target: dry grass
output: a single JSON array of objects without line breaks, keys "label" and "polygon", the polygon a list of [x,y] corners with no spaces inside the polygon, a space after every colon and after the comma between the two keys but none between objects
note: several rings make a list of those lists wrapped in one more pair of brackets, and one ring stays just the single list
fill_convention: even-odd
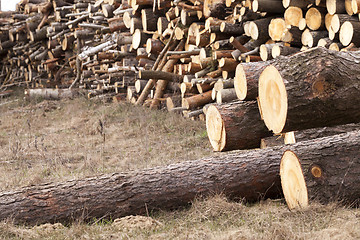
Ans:
[{"label": "dry grass", "polygon": [[110,172],[121,172],[136,169],[145,168],[198,158],[212,153],[207,142],[206,131],[203,123],[186,120],[176,115],[158,111],[152,111],[126,104],[104,104],[81,99],[57,102],[32,100],[33,102],[20,101],[0,107],[1,114],[0,121],[0,172],[6,172],[6,175],[0,174],[0,190],[11,189],[15,187],[40,183],[46,181],[57,181],[72,178],[76,178]]},{"label": "dry grass", "polygon": [[[185,120],[177,115],[140,108],[125,104],[118,105],[98,103],[80,99],[55,102],[38,99],[29,101],[21,100],[10,102],[16,99],[0,100],[0,191],[9,190],[31,184],[36,184],[49,181],[60,181],[111,172],[118,172],[155,166],[199,158],[212,153],[207,140],[204,123]],[[48,224],[34,227],[16,226],[9,222],[0,222],[0,239],[322,239],[359,239],[360,210],[341,207],[334,204],[326,205],[312,204],[307,211],[290,212],[282,200],[266,201],[250,205],[244,203],[229,201],[223,196],[218,195],[205,199],[196,199],[190,208],[169,212],[159,212],[151,213],[150,217],[129,216],[115,221],[96,219],[90,223],[75,223],[66,227],[59,224],[52,225]]]}]

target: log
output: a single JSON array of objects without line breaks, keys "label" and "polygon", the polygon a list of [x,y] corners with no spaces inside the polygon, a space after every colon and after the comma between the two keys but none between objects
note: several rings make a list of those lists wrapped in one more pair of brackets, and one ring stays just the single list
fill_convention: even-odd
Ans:
[{"label": "log", "polygon": [[183,75],[179,75],[169,72],[160,71],[146,70],[140,70],[138,73],[138,78],[141,79],[147,80],[152,79],[161,79],[169,81],[180,82],[182,81],[184,76]]},{"label": "log", "polygon": [[335,14],[346,13],[345,6],[345,1],[343,0],[326,0],[326,7],[329,14],[333,15]]},{"label": "log", "polygon": [[306,13],[305,17],[306,21],[306,25],[312,30],[321,30],[325,28],[325,20],[326,10],[325,10],[321,8],[311,7]]},{"label": "log", "polygon": [[[299,143],[294,149],[286,151],[281,160],[280,170],[282,186],[284,194],[289,209],[306,208],[309,200],[326,204],[330,202],[335,202],[352,206],[359,206],[360,192],[358,186],[360,182],[359,176],[360,160],[358,156],[360,145],[360,130],[356,131],[319,139],[316,145],[318,151],[309,151],[305,149],[309,146],[305,146],[306,142]],[[325,138],[328,141],[324,142]]]},{"label": "log", "polygon": [[[148,211],[163,209],[168,210],[176,209],[182,206],[187,206],[198,196],[206,197],[216,193],[222,193],[231,199],[251,202],[270,197],[277,198],[281,193],[279,170],[281,155],[288,148],[269,148],[260,150],[243,152],[237,151],[193,161],[184,162],[163,167],[159,167],[126,173],[116,173],[76,180],[72,180],[59,183],[51,183],[27,187],[14,191],[0,193],[0,219],[12,218],[15,224],[20,223],[25,223],[33,225],[50,222],[59,222],[68,223],[80,219],[87,220],[107,218],[115,219],[122,216],[144,214]],[[306,146],[307,151],[315,151],[317,144],[311,144],[315,141],[309,141]],[[304,148],[303,144],[298,149]]]},{"label": "log", "polygon": [[307,46],[312,47],[316,46],[319,40],[329,35],[327,31],[311,31],[308,29],[306,29],[303,33],[301,39],[302,42],[304,46]]},{"label": "log", "polygon": [[275,18],[271,20],[268,27],[268,33],[270,38],[274,41],[280,41],[282,37],[287,30],[287,28],[285,20],[282,18]]},{"label": "log", "polygon": [[211,96],[212,91],[211,90],[201,94],[195,95],[191,97],[185,98],[183,98],[182,103],[182,107],[186,108],[191,110],[204,105],[213,101],[212,97]]},{"label": "log", "polygon": [[[290,7],[285,10],[284,17],[285,22],[287,25],[289,24],[293,26],[299,27],[299,22],[300,24],[301,19],[303,19],[303,12],[301,8],[299,7],[290,6]],[[299,1],[297,2],[301,2],[303,1]],[[283,2],[284,4],[284,1]]]},{"label": "log", "polygon": [[33,98],[42,98],[52,100],[58,100],[68,98],[72,99],[73,98],[77,96],[79,96],[80,92],[78,89],[55,89],[47,88],[44,88],[40,89],[26,89],[25,91],[25,95],[30,97]]},{"label": "log", "polygon": [[216,101],[219,105],[220,104],[233,101],[233,100],[237,99],[237,96],[234,88],[230,88],[226,89],[222,89],[218,91],[217,90]]},{"label": "log", "polygon": [[252,3],[252,10],[255,12],[264,12],[281,14],[284,13],[285,9],[282,3],[282,1],[276,0],[254,0]]},{"label": "log", "polygon": [[344,46],[348,46],[350,43],[354,43],[356,46],[360,46],[360,39],[356,36],[359,36],[360,32],[360,22],[356,21],[346,21],[341,26],[339,35],[340,43],[344,45]]},{"label": "log", "polygon": [[262,71],[269,65],[269,62],[260,62],[240,63],[236,68],[235,76],[234,81],[234,86],[238,99],[243,100],[255,100],[258,96],[258,80]]},{"label": "log", "polygon": [[261,118],[256,101],[245,102],[239,101],[223,105],[212,105],[207,109],[206,116],[206,126],[209,140],[212,146],[214,151],[227,151],[237,149],[244,149],[259,148],[261,139],[265,137],[271,136],[271,133],[267,130],[265,125]]},{"label": "log", "polygon": [[[317,47],[288,57],[280,57],[269,66],[264,69],[259,78],[259,102],[263,118],[267,127],[275,133],[286,132],[311,128],[338,125],[359,122],[360,113],[358,110],[358,104],[360,104],[360,92],[359,81],[350,76],[357,75],[359,70],[356,63],[360,57],[360,53],[356,52],[338,52],[330,51],[321,47]],[[300,63],[302,67],[297,67]]]}]

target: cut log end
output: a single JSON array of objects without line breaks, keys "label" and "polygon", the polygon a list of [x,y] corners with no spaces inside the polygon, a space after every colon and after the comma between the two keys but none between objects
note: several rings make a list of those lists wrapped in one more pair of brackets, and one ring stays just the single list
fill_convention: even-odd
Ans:
[{"label": "cut log end", "polygon": [[353,36],[354,30],[352,25],[351,22],[347,21],[341,26],[339,36],[341,44],[343,44],[345,46],[349,45],[351,43]]},{"label": "cut log end", "polygon": [[285,85],[281,76],[277,69],[273,66],[267,66],[261,74],[259,80],[259,104],[260,104],[264,121],[269,130],[273,131],[275,133],[280,133],[284,127],[286,122],[287,112],[287,95]]},{"label": "cut log end", "polygon": [[236,94],[238,98],[238,99],[243,100],[246,98],[247,92],[247,86],[246,75],[242,65],[240,64],[238,64],[238,66],[236,68],[234,82],[234,86]]},{"label": "cut log end", "polygon": [[274,41],[280,41],[283,35],[287,29],[285,21],[281,18],[274,18],[276,19],[272,19],[269,25],[268,31],[270,38]]},{"label": "cut log end", "polygon": [[215,152],[216,151],[221,151],[224,149],[225,145],[226,138],[226,134],[223,121],[220,113],[217,108],[213,105],[212,105],[207,109],[206,118],[206,127],[208,135],[209,140]]},{"label": "cut log end", "polygon": [[307,25],[311,30],[316,30],[320,28],[322,23],[322,15],[320,11],[318,9],[314,8],[310,8],[307,12],[305,17]]},{"label": "cut log end", "polygon": [[283,155],[280,165],[280,171],[281,183],[284,196],[289,209],[291,210],[296,209],[302,209],[308,207],[308,196],[307,189],[304,177],[300,163],[298,157],[293,152],[288,150]]}]

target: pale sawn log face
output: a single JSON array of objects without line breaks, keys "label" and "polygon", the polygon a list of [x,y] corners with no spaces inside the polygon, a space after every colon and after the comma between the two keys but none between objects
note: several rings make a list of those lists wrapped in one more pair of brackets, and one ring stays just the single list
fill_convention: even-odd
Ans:
[{"label": "pale sawn log face", "polygon": [[[360,130],[329,137],[323,139],[327,139],[327,143],[323,143],[322,148],[317,151],[303,151],[306,147],[307,142],[304,142],[297,144],[299,150],[293,150],[299,159],[303,170],[310,201],[319,201],[322,203],[328,203],[334,201],[338,201],[342,204],[353,206],[358,206],[360,202],[360,190],[358,186],[360,179],[360,159],[359,155],[360,143]],[[315,139],[314,144],[321,143],[321,139]]]},{"label": "pale sawn log face", "polygon": [[[357,52],[346,53],[342,52],[331,51],[321,48],[316,48],[288,57],[283,57],[272,63],[272,66],[278,70],[286,90],[286,94],[279,97],[281,99],[286,99],[287,104],[286,121],[285,125],[276,129],[276,132],[286,132],[311,128],[338,125],[359,122],[360,116],[359,106],[360,102],[360,84],[357,78],[353,77],[360,74],[357,64],[360,60],[360,54]],[[262,112],[266,111],[262,106]],[[261,106],[265,102],[260,102]],[[266,123],[265,115],[264,119]]]}]

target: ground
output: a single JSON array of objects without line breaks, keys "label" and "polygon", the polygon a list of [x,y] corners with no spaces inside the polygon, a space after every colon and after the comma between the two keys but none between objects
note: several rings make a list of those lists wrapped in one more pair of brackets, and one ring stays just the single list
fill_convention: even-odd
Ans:
[{"label": "ground", "polygon": [[[56,182],[115,172],[123,172],[190,160],[221,153],[213,153],[207,138],[204,122],[184,119],[178,115],[160,111],[153,111],[124,103],[112,104],[80,98],[72,100],[52,101],[40,99],[26,99],[19,93],[9,98],[0,99],[0,192],[9,191],[25,186],[47,182]],[[324,206],[316,203],[311,203],[309,209],[290,212],[283,199],[264,200],[257,203],[234,202],[219,194],[205,199],[196,199],[190,207],[169,212],[165,211],[150,213],[150,216],[129,216],[119,219],[96,219],[86,223],[79,221],[66,226],[59,224],[47,224],[33,227],[13,225],[10,219],[0,222],[0,239],[360,239],[360,210],[341,206],[335,203]]]}]

